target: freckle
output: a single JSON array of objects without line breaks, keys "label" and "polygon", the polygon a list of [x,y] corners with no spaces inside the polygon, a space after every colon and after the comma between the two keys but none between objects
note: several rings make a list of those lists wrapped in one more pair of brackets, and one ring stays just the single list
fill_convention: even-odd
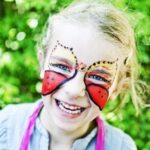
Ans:
[{"label": "freckle", "polygon": [[97,63],[93,63],[94,67],[96,64]]},{"label": "freckle", "polygon": [[106,62],[107,61],[103,61],[104,65]]},{"label": "freckle", "polygon": [[73,49],[74,48],[70,48],[71,52]]}]

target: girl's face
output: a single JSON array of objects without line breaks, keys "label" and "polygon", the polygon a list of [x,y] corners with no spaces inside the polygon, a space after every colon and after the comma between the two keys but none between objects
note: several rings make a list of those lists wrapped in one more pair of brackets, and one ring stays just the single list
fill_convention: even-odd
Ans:
[{"label": "girl's face", "polygon": [[79,128],[84,128],[85,125],[87,125],[94,119],[98,116],[100,108],[102,110],[106,104],[109,98],[113,92],[116,86],[116,82],[120,59],[119,54],[119,48],[112,43],[104,39],[102,35],[96,35],[94,29],[89,26],[84,27],[72,25],[67,23],[61,23],[61,28],[59,23],[55,22],[54,27],[54,35],[51,42],[50,50],[48,51],[45,63],[44,72],[42,91],[44,103],[44,105],[47,110],[48,116],[53,124],[58,127],[65,130],[69,131],[73,131]]}]

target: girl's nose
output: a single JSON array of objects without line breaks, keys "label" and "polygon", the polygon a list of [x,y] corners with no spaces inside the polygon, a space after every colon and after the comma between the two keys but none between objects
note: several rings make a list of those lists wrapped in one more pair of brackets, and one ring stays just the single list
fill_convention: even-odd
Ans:
[{"label": "girl's nose", "polygon": [[85,90],[84,75],[86,75],[82,72],[78,72],[75,77],[71,79],[68,81],[63,85],[61,90],[62,90],[68,95],[71,97],[75,98],[78,97],[83,97],[85,94]]}]

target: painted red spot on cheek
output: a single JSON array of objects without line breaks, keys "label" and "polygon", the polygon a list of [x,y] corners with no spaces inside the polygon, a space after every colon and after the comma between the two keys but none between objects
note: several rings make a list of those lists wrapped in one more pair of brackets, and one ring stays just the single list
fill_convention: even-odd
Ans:
[{"label": "painted red spot on cheek", "polygon": [[44,77],[42,85],[42,94],[45,95],[50,94],[52,92],[61,84],[68,78],[58,73],[50,71],[46,71],[44,75]]},{"label": "painted red spot on cheek", "polygon": [[105,107],[108,97],[108,91],[104,88],[98,85],[90,84],[92,85],[88,85],[87,88],[90,98],[94,101],[93,102],[99,106],[101,110]]}]

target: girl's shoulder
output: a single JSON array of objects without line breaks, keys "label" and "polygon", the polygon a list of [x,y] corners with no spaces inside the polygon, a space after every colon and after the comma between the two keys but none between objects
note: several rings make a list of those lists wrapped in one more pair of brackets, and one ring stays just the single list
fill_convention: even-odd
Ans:
[{"label": "girl's shoulder", "polygon": [[134,141],[130,136],[120,129],[113,126],[105,122],[105,149],[107,150],[111,150],[113,146],[115,149],[116,150],[137,150],[136,146]]},{"label": "girl's shoulder", "polygon": [[[17,138],[10,139],[12,140],[21,139],[19,138],[22,134],[23,129],[26,127],[25,125],[28,120],[29,117],[39,102],[34,102],[36,103],[31,103],[15,104],[11,104],[7,106],[3,109],[0,112],[0,149],[7,149],[8,146],[9,148],[9,142],[8,142],[10,137],[14,137],[17,136]],[[19,140],[13,142],[17,143],[16,144],[20,142]]]}]

